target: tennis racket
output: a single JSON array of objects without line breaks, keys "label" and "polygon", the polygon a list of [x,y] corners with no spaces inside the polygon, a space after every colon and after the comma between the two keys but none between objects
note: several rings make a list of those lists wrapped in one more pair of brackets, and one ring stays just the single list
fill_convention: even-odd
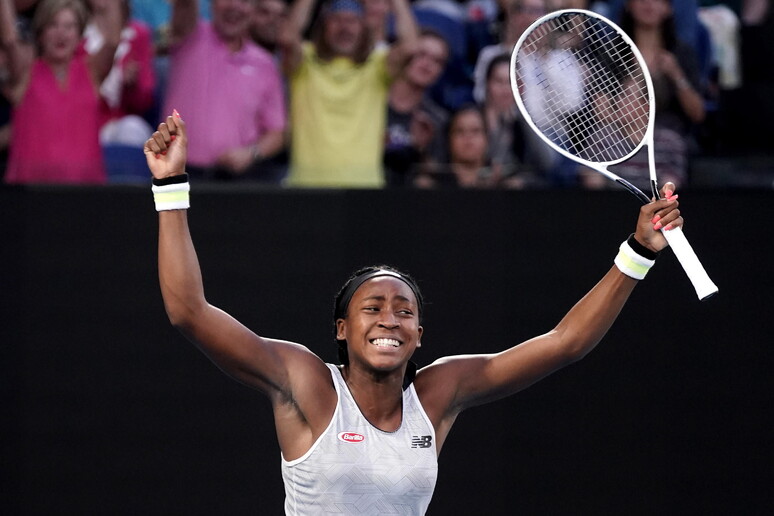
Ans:
[{"label": "tennis racket", "polygon": [[[532,24],[521,36],[513,51],[511,59],[511,86],[519,109],[531,128],[550,146],[561,154],[601,174],[624,187],[644,204],[659,196],[653,149],[653,127],[655,108],[652,82],[644,60],[632,40],[616,25],[600,15],[585,10],[562,10],[547,14]],[[706,272],[680,228],[662,232],[701,299],[711,296],[718,290]],[[607,167],[629,159],[643,147],[647,147],[652,197],[611,171]]]}]

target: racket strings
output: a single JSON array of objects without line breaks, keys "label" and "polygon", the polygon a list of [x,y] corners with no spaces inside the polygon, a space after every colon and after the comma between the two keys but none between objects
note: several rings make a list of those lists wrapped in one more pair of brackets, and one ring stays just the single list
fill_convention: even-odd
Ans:
[{"label": "racket strings", "polygon": [[575,156],[588,161],[607,163],[623,160],[635,152],[646,135],[650,115],[649,94],[643,70],[629,43],[607,24],[580,13],[571,13],[549,19],[534,29],[524,40],[515,59],[515,73],[522,102],[535,125],[553,144]]}]

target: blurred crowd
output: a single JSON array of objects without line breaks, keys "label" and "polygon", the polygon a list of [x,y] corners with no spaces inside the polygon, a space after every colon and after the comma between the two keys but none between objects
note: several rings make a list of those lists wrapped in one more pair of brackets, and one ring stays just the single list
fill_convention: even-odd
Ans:
[{"label": "blurred crowd", "polygon": [[[251,182],[299,188],[606,188],[607,181],[548,148],[531,130],[518,111],[510,85],[510,53],[525,30],[542,15],[558,9],[581,8],[605,15],[620,25],[637,44],[652,74],[657,110],[654,127],[655,157],[660,177],[682,185],[690,184],[694,156],[733,151],[739,136],[729,129],[753,113],[757,105],[743,102],[746,81],[771,81],[767,31],[773,18],[768,0],[709,1],[705,0],[465,0],[116,0],[0,0],[0,175],[10,184],[58,183],[99,184],[148,181],[142,146],[157,124],[175,108],[187,122],[190,143],[188,173],[196,179],[217,182]],[[615,171],[639,186],[647,186],[647,157],[636,155]]]}]

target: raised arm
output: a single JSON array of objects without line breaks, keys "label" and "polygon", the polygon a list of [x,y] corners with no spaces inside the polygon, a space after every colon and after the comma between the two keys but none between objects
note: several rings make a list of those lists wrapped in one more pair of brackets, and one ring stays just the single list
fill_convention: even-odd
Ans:
[{"label": "raised arm", "polygon": [[[442,359],[422,370],[418,376],[418,391],[424,384],[445,413],[438,419],[453,419],[461,410],[518,392],[559,369],[582,358],[592,350],[606,333],[617,317],[638,281],[614,267],[567,313],[553,330],[497,354],[462,356]],[[636,231],[634,237],[644,254],[656,253],[668,245],[662,234],[654,229],[654,225],[673,228],[683,225],[673,187],[670,182],[664,189],[669,194],[668,199],[655,201],[641,208]],[[442,394],[434,393],[431,385],[448,385]],[[419,379],[427,372],[427,378]]]},{"label": "raised arm", "polygon": [[33,51],[32,47],[21,42],[16,25],[16,10],[12,0],[0,0],[0,44],[2,44],[2,50],[6,53],[8,61],[8,79],[4,92],[14,104],[20,100],[28,78],[33,56]]},{"label": "raised arm", "polygon": [[115,55],[120,39],[124,20],[121,11],[120,2],[109,0],[102,0],[93,4],[93,21],[103,37],[103,43],[97,52],[89,56],[89,65],[94,83],[99,86],[110,72],[113,66]]},{"label": "raised arm", "polygon": [[302,51],[303,35],[311,20],[316,0],[294,0],[288,16],[279,32],[278,42],[280,53],[282,72],[287,76],[291,75],[300,64],[302,56]]},{"label": "raised arm", "polygon": [[167,118],[145,145],[144,151],[154,179],[156,203],[159,210],[159,240],[158,259],[160,284],[165,307],[171,323],[193,342],[222,370],[239,381],[266,393],[272,400],[291,398],[293,381],[290,369],[293,364],[297,375],[324,366],[316,356],[300,345],[259,337],[223,311],[209,304],[205,297],[199,263],[189,231],[187,219],[187,183],[184,175],[187,141],[185,124],[178,114]]},{"label": "raised arm", "polygon": [[388,72],[392,77],[396,77],[411,57],[415,52],[418,44],[419,34],[417,23],[409,4],[408,0],[392,0],[392,11],[394,15],[397,40],[391,47],[387,62]]}]

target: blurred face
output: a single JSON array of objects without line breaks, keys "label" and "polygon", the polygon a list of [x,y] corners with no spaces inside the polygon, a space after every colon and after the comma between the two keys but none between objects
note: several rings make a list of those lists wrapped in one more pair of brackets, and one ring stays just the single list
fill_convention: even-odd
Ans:
[{"label": "blurred face", "polygon": [[419,323],[419,314],[417,301],[411,288],[400,279],[385,276],[371,279],[362,284],[355,292],[348,306],[346,319],[337,319],[337,339],[347,341],[350,364],[359,363],[383,371],[395,370],[405,364],[419,345],[419,341],[423,330]]},{"label": "blurred face", "polygon": [[354,57],[361,43],[361,39],[364,35],[364,20],[359,14],[349,11],[340,11],[327,14],[324,23],[324,39],[335,55],[345,57]]},{"label": "blurred face", "polygon": [[54,62],[67,62],[72,58],[79,43],[81,38],[81,33],[76,13],[70,9],[62,9],[55,14],[50,23],[45,26],[41,32],[40,41],[42,56],[48,60]]},{"label": "blurred face", "polygon": [[452,161],[456,163],[474,164],[479,163],[484,164],[487,148],[487,139],[483,117],[477,110],[470,109],[458,113],[454,118],[451,125],[450,130],[449,144]]},{"label": "blurred face", "polygon": [[511,36],[517,38],[535,21],[547,12],[544,0],[523,0],[512,2],[508,5],[507,16],[508,29]]},{"label": "blurred face", "polygon": [[627,6],[637,26],[645,28],[657,28],[671,15],[672,11],[669,0],[629,0]]},{"label": "blurred face", "polygon": [[494,66],[488,79],[486,96],[487,104],[498,109],[498,111],[510,112],[515,105],[515,102],[510,83],[510,65],[505,61]]},{"label": "blurred face", "polygon": [[405,76],[408,81],[415,85],[423,88],[427,88],[433,85],[439,79],[445,68],[448,57],[448,51],[445,42],[433,36],[425,36],[420,37],[417,50],[405,70]]},{"label": "blurred face", "polygon": [[253,18],[255,6],[254,0],[212,0],[211,6],[212,20],[213,27],[221,38],[227,41],[239,40],[247,35]]},{"label": "blurred face", "polygon": [[254,39],[261,44],[272,45],[276,44],[278,32],[284,21],[287,15],[288,8],[286,3],[282,0],[259,0],[254,11],[253,20],[251,27],[251,32]]}]

